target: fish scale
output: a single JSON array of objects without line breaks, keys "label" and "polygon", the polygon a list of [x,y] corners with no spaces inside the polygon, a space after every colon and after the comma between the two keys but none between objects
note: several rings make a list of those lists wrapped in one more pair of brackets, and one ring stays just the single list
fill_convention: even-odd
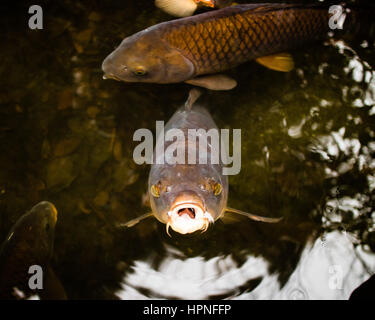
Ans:
[{"label": "fish scale", "polygon": [[299,7],[295,5],[274,5],[269,8],[266,4],[261,7],[252,5],[241,5],[223,9],[220,15],[206,15],[204,19],[200,16],[193,17],[171,21],[164,26],[163,37],[171,47],[178,49],[194,63],[196,75],[219,72],[240,64],[251,59],[292,49],[306,42],[323,38],[329,29],[328,24],[329,15],[327,8],[318,6],[310,7]]}]

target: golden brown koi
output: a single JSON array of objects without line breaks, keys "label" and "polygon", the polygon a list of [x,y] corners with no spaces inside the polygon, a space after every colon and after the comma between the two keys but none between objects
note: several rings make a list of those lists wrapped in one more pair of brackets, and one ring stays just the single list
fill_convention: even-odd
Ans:
[{"label": "golden brown koi", "polygon": [[[216,74],[239,65],[254,58],[260,63],[278,71],[290,71],[293,67],[293,61],[289,55],[282,53],[312,42],[325,38],[330,30],[329,25],[330,14],[327,6],[319,4],[314,5],[282,4],[245,4],[225,8],[193,16],[160,23],[124,39],[118,48],[105,59],[102,66],[106,78],[112,78],[120,81],[133,82],[169,83],[185,82],[212,89],[221,90],[233,88],[237,83],[233,80],[226,81],[223,77],[218,81],[211,75],[209,79],[203,75]],[[347,14],[352,15],[354,11]]]}]

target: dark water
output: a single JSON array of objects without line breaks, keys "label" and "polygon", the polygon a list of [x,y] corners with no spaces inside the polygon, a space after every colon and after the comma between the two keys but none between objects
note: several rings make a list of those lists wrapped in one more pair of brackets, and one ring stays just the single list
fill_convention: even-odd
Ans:
[{"label": "dark water", "polygon": [[[364,34],[352,35],[335,44],[321,43],[293,52],[297,69],[287,74],[274,72],[251,61],[229,72],[240,84],[230,92],[207,92],[200,101],[211,113],[219,128],[242,128],[242,165],[240,174],[230,177],[229,206],[267,216],[284,216],[283,222],[275,225],[262,224],[242,218],[228,225],[218,220],[206,233],[188,236],[174,234],[169,239],[163,225],[154,219],[148,219],[128,230],[120,231],[113,226],[149,211],[145,199],[149,166],[138,166],[132,160],[134,130],[148,128],[155,132],[155,120],[167,120],[185,100],[190,86],[186,85],[128,84],[102,79],[101,62],[125,37],[170,17],[154,7],[151,1],[39,1],[44,11],[44,30],[33,31],[28,28],[28,9],[32,2],[18,0],[16,5],[2,8],[0,83],[0,241],[4,240],[8,231],[21,214],[43,199],[55,203],[59,213],[52,264],[70,299],[221,298],[262,299],[347,299],[354,288],[375,273],[375,160],[375,69],[374,36],[366,25]],[[353,1],[365,4],[370,1]]]}]

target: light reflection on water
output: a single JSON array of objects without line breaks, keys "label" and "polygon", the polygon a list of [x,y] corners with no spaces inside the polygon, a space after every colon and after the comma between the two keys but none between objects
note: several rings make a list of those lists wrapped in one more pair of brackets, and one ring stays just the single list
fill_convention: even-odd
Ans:
[{"label": "light reflection on water", "polygon": [[[171,253],[167,248],[167,253],[158,269],[154,270],[148,261],[134,261],[133,271],[122,280],[122,289],[115,294],[122,299],[163,299],[167,298],[186,299],[205,299],[219,295],[224,298],[235,299],[286,299],[290,300],[329,299],[339,300],[348,299],[353,290],[370,277],[369,270],[375,270],[375,256],[354,248],[348,235],[336,231],[326,234],[323,240],[319,238],[305,248],[302,254],[298,265],[285,285],[281,289],[276,275],[268,273],[268,263],[262,257],[247,256],[245,263],[239,266],[230,256],[220,256],[207,260],[202,257],[186,258],[176,258],[176,252]],[[249,286],[252,280],[257,280],[254,287]],[[243,293],[238,289],[242,287]]]},{"label": "light reflection on water", "polygon": [[123,290],[116,294],[123,299],[141,299],[148,297],[141,294],[135,288],[139,287],[146,288],[152,293],[157,293],[159,298],[173,297],[181,299],[206,299],[211,296],[228,295],[228,298],[236,297],[241,292],[237,292],[238,288],[244,285],[250,280],[258,279],[267,274],[267,264],[262,258],[248,257],[243,265],[238,266],[230,255],[225,257],[219,256],[206,260],[202,257],[187,258],[183,259],[169,256],[164,257],[163,261],[157,270],[153,270],[147,262],[143,261],[136,261],[134,267],[134,273],[129,274],[123,281]]}]

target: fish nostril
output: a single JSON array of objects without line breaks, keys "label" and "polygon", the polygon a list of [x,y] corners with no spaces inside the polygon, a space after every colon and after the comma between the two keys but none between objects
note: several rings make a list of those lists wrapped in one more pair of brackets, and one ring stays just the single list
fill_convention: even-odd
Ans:
[{"label": "fish nostril", "polygon": [[195,217],[195,209],[193,208],[183,208],[179,210],[178,211],[178,215],[181,216],[184,214],[186,214],[192,219],[196,218]]}]

